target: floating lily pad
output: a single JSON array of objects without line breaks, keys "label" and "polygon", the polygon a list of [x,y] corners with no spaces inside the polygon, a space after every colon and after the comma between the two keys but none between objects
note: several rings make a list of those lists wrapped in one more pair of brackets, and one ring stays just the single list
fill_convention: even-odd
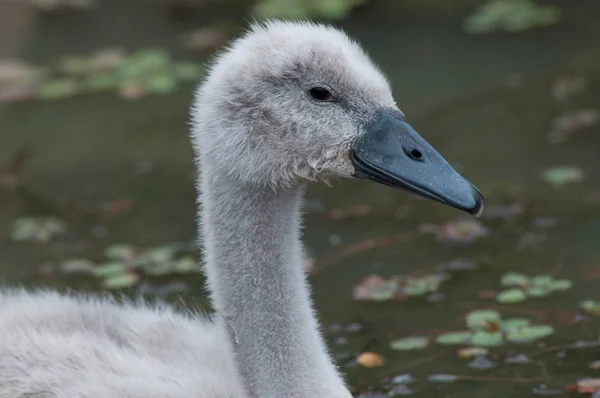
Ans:
[{"label": "floating lily pad", "polygon": [[453,382],[459,380],[458,376],[451,374],[433,374],[435,375],[430,375],[428,378],[429,381],[434,382]]},{"label": "floating lily pad", "polygon": [[11,238],[16,241],[24,241],[47,242],[53,239],[57,236],[65,232],[66,228],[62,221],[54,217],[25,217],[20,219],[15,220],[12,225]]},{"label": "floating lily pad", "polygon": [[500,313],[494,310],[476,310],[467,314],[466,322],[468,327],[473,328],[486,326],[490,322],[498,322],[502,319]]},{"label": "floating lily pad", "polygon": [[120,262],[111,262],[107,263],[104,263],[97,266],[92,270],[92,274],[98,277],[107,277],[116,275],[123,274],[127,268],[127,264]]},{"label": "floating lily pad", "polygon": [[89,260],[85,259],[70,259],[60,264],[59,270],[64,273],[88,273],[92,272],[95,266],[95,263]]},{"label": "floating lily pad", "polygon": [[526,300],[527,296],[524,291],[518,288],[512,288],[514,289],[509,289],[501,292],[497,295],[496,300],[497,301],[504,304],[511,303],[517,303],[522,302]]},{"label": "floating lily pad", "polygon": [[600,315],[600,303],[594,300],[585,300],[580,302],[580,307],[585,311],[588,313],[596,315]]},{"label": "floating lily pad", "polygon": [[191,63],[179,63],[174,66],[174,75],[178,78],[184,81],[189,81],[194,82],[201,78],[203,74],[203,66],[199,64]]},{"label": "floating lily pad", "polygon": [[81,56],[66,56],[68,57],[61,58],[58,62],[58,67],[63,73],[71,75],[79,75],[84,74],[89,72],[91,66],[89,58]]},{"label": "floating lily pad", "polygon": [[509,272],[502,276],[501,281],[501,285],[509,287],[517,287],[524,286],[528,284],[530,279],[527,275],[521,273],[513,272]]},{"label": "floating lily pad", "polygon": [[86,80],[84,84],[85,87],[88,91],[93,93],[111,90],[115,89],[119,83],[119,77],[115,74],[111,72],[102,73],[90,75]]},{"label": "floating lily pad", "polygon": [[174,270],[179,273],[188,273],[199,272],[200,268],[199,263],[192,258],[187,256],[181,258],[176,261],[174,266]]},{"label": "floating lily pad", "polygon": [[458,331],[456,332],[448,332],[440,334],[436,338],[436,342],[440,344],[448,345],[463,344],[467,344],[470,340],[473,331]]},{"label": "floating lily pad", "polygon": [[140,278],[136,273],[130,272],[125,273],[117,274],[104,279],[103,284],[104,287],[110,289],[121,289],[134,286],[139,282]]},{"label": "floating lily pad", "polygon": [[570,289],[573,285],[572,281],[565,279],[555,279],[550,275],[539,275],[531,277],[520,273],[510,272],[501,277],[502,286],[515,286],[514,288],[505,290],[501,292],[497,295],[496,300],[501,303],[516,303],[524,301],[529,297],[545,297],[554,292],[562,291]]},{"label": "floating lily pad", "polygon": [[530,319],[525,318],[510,318],[512,319],[503,320],[502,323],[502,328],[506,331],[514,330],[529,326],[531,323]]},{"label": "floating lily pad", "polygon": [[147,93],[162,94],[167,94],[175,91],[177,83],[174,77],[166,73],[162,73],[151,77],[146,81],[145,85]]},{"label": "floating lily pad", "polygon": [[543,176],[544,180],[556,187],[560,187],[564,185],[569,183],[580,182],[584,180],[584,174],[582,170],[575,166],[557,166],[549,169],[543,172]]},{"label": "floating lily pad", "polygon": [[503,341],[503,334],[500,332],[489,332],[480,330],[482,331],[475,331],[471,337],[471,344],[478,346],[483,346],[485,347],[502,345]]},{"label": "floating lily pad", "polygon": [[113,244],[104,249],[104,254],[108,259],[130,261],[135,257],[135,247],[131,245],[127,244]]},{"label": "floating lily pad", "polygon": [[489,33],[494,31],[517,32],[521,32],[532,28],[551,25],[559,21],[561,17],[561,12],[559,8],[552,6],[542,6],[531,0],[491,0],[486,2],[481,6],[471,15],[464,21],[464,28],[468,33],[475,34]]},{"label": "floating lily pad", "polygon": [[438,291],[439,287],[443,281],[448,280],[448,275],[443,273],[425,275],[418,277],[398,275],[387,279],[377,275],[371,275],[367,277],[359,284],[355,286],[353,295],[356,300],[364,300],[381,301],[393,299],[420,296]]},{"label": "floating lily pad", "polygon": [[66,78],[62,79],[58,79],[46,82],[41,85],[38,95],[40,99],[49,100],[53,100],[60,99],[72,96],[80,92],[81,90],[81,85],[76,79],[70,78]]},{"label": "floating lily pad", "polygon": [[507,340],[514,342],[528,342],[549,336],[553,334],[554,330],[551,326],[547,325],[534,325],[532,326],[528,326],[513,330],[509,331],[507,335]]},{"label": "floating lily pad", "polygon": [[395,340],[390,343],[390,347],[394,350],[413,350],[426,348],[429,342],[429,338],[422,336],[411,336]]}]

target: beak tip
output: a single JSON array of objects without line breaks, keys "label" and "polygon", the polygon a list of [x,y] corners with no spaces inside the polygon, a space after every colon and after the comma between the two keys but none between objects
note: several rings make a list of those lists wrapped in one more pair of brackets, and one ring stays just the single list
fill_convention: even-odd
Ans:
[{"label": "beak tip", "polygon": [[469,211],[470,214],[476,218],[478,218],[483,214],[485,207],[485,201],[482,194],[481,193],[476,187],[472,186],[473,194],[473,196],[475,204]]}]

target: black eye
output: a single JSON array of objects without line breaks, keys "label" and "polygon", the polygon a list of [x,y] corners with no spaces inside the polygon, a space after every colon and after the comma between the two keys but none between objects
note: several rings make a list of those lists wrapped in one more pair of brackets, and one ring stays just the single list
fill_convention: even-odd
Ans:
[{"label": "black eye", "polygon": [[310,97],[311,96],[314,100],[319,101],[330,101],[334,99],[333,95],[330,91],[325,88],[321,87],[314,87],[309,90]]}]

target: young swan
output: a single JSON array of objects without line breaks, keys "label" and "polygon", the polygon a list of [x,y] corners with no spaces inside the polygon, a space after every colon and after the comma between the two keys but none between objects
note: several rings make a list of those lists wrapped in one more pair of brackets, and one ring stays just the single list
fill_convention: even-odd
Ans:
[{"label": "young swan", "polygon": [[352,397],[328,355],[314,315],[302,267],[302,248],[300,240],[300,205],[304,183],[339,176],[362,178],[405,189],[474,214],[482,212],[484,200],[472,184],[456,173],[446,161],[409,126],[394,102],[387,81],[358,46],[337,29],[306,23],[273,22],[254,27],[219,57],[198,92],[193,112],[193,141],[199,167],[201,234],[204,240],[207,279],[216,312],[213,321],[193,314],[182,315],[167,307],[152,308],[142,303],[118,304],[108,299],[62,295],[52,292],[5,291],[0,298],[0,397],[98,397],[299,398],[347,398]]}]

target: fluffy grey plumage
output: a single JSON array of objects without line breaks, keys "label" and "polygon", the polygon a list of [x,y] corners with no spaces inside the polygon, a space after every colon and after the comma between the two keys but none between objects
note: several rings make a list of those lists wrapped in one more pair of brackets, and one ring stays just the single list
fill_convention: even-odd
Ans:
[{"label": "fluffy grey plumage", "polygon": [[[354,174],[348,151],[378,108],[396,108],[387,81],[358,46],[337,29],[306,23],[273,22],[255,26],[216,59],[205,82],[200,86],[192,112],[193,126],[192,138],[199,167],[200,232],[205,248],[205,270],[216,313],[213,319],[177,313],[168,307],[153,308],[141,303],[120,305],[108,299],[46,292],[4,291],[0,296],[0,397],[113,398],[117,397],[276,398],[351,398],[350,394],[328,354],[317,325],[302,268],[302,246],[300,240],[300,211],[303,183]],[[325,86],[337,97],[336,105],[314,102],[307,92],[313,86]]]}]

